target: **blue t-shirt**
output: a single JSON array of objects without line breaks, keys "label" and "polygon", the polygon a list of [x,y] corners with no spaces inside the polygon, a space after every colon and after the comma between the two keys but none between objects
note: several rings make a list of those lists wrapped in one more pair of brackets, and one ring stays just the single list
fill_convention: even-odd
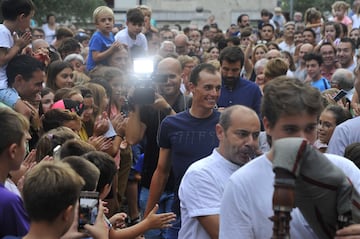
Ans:
[{"label": "blue t-shirt", "polygon": [[115,40],[113,33],[110,33],[109,37],[103,35],[101,32],[97,31],[92,35],[92,36],[89,43],[89,52],[87,62],[87,70],[89,71],[95,67],[96,65],[100,63],[100,62],[95,63],[92,57],[92,52],[95,51],[102,52],[106,50],[112,45]]},{"label": "blue t-shirt", "polygon": [[219,142],[215,131],[215,127],[219,120],[220,113],[218,111],[214,111],[208,118],[196,118],[191,115],[188,110],[165,118],[162,122],[160,127],[158,143],[159,147],[171,149],[171,159],[172,167],[175,179],[175,203],[173,209],[176,214],[179,215],[179,203],[177,193],[181,180],[187,169],[192,163],[211,154],[214,148],[218,147]]},{"label": "blue t-shirt", "polygon": [[255,83],[240,77],[233,90],[229,90],[223,83],[221,89],[221,93],[217,103],[218,107],[228,107],[232,105],[243,105],[248,107],[252,109],[260,116],[260,109],[262,94],[259,87]]},{"label": "blue t-shirt", "polygon": [[4,185],[0,184],[0,238],[1,238],[7,235],[22,236],[26,235],[29,229],[29,219],[27,214],[23,206],[23,201],[19,196],[5,188]]},{"label": "blue t-shirt", "polygon": [[320,92],[325,91],[323,90],[330,89],[331,87],[331,86],[327,79],[323,77],[322,78],[314,82],[314,81],[311,82],[311,86],[316,88],[319,89]]}]

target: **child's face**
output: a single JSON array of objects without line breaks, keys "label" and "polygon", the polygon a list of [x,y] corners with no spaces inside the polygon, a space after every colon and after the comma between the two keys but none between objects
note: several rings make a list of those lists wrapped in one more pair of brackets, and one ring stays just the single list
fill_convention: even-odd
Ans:
[{"label": "child's face", "polygon": [[358,30],[354,30],[352,31],[351,31],[350,35],[348,36],[356,42],[358,40],[360,33],[360,31]]},{"label": "child's face", "polygon": [[335,16],[338,17],[344,17],[345,13],[345,10],[342,8],[339,8],[335,9]]},{"label": "child's face", "polygon": [[42,108],[43,112],[45,113],[50,110],[50,109],[54,102],[54,94],[51,92],[46,95],[45,95],[41,98]]},{"label": "child's face", "polygon": [[324,30],[325,39],[328,39],[335,40],[336,35],[336,31],[334,26],[332,25],[327,25],[329,26],[325,26],[325,32]]},{"label": "child's face", "polygon": [[114,24],[114,19],[112,14],[108,13],[100,13],[97,19],[96,26],[98,30],[102,33],[107,35],[108,34],[112,31]]},{"label": "child's face", "polygon": [[143,23],[137,23],[129,22],[128,20],[127,24],[128,30],[128,34],[129,32],[130,37],[134,38],[135,37],[140,33],[141,33],[143,25],[145,24]]}]

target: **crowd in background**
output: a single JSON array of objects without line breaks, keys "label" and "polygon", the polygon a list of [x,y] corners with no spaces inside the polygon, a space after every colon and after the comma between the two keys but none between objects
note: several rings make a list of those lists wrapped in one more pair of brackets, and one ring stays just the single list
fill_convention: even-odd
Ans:
[{"label": "crowd in background", "polygon": [[[187,220],[192,217],[191,211],[183,215],[187,193],[182,178],[191,164],[209,155],[218,144],[232,144],[219,136],[217,122],[225,128],[226,109],[236,104],[248,107],[240,110],[254,123],[253,142],[246,153],[249,160],[269,151],[272,146],[261,107],[269,83],[281,75],[314,89],[321,94],[322,107],[314,130],[316,137],[311,144],[320,151],[344,156],[360,167],[360,118],[360,74],[359,67],[360,51],[360,0],[354,0],[352,7],[344,1],[335,1],[332,6],[332,16],[326,20],[317,8],[309,8],[303,13],[297,11],[287,20],[279,6],[271,10],[263,9],[259,14],[261,21],[254,21],[244,12],[226,29],[219,29],[214,16],[209,17],[207,24],[200,26],[193,24],[183,28],[177,24],[158,27],[153,25],[151,8],[143,5],[128,9],[126,16],[126,24],[115,27],[113,10],[103,5],[93,10],[94,31],[63,25],[56,21],[56,14],[46,15],[46,23],[37,27],[30,27],[30,21],[37,9],[30,0],[3,0],[2,7],[4,22],[0,26],[0,108],[11,108],[2,111],[0,117],[15,114],[24,133],[26,146],[22,156],[27,158],[16,162],[4,153],[11,144],[20,142],[1,142],[0,149],[1,186],[0,191],[0,237],[8,235],[22,237],[31,231],[30,221],[46,220],[46,216],[36,214],[26,201],[24,209],[21,193],[29,183],[26,174],[33,180],[37,175],[31,172],[43,161],[61,160],[69,163],[75,171],[88,167],[98,175],[89,191],[96,190],[102,200],[107,202],[105,211],[115,232],[105,233],[110,238],[132,238],[144,236],[148,238],[177,238],[180,229],[179,238],[190,238],[186,231],[193,226]],[[214,221],[199,221],[203,232],[193,238],[217,238],[219,234],[219,218]],[[137,58],[152,58],[152,73],[138,74],[132,70]],[[42,170],[69,172],[66,165],[45,163]],[[79,238],[85,235],[74,232],[72,221],[59,236],[70,228],[68,238]],[[88,230],[94,238],[103,238],[103,234],[98,234],[99,223]],[[89,183],[76,178],[71,171],[69,176],[80,188]],[[4,127],[10,127],[12,121],[4,118]],[[200,89],[205,73],[208,82]],[[202,142],[194,143],[197,131]],[[95,164],[95,170],[86,164],[87,160]],[[5,211],[11,204],[16,210]],[[171,224],[178,226],[171,233]],[[88,152],[103,152],[93,156]],[[178,162],[186,156],[187,162]],[[85,164],[76,166],[78,161]],[[11,135],[3,135],[10,140]],[[104,210],[101,205],[99,215]]]}]

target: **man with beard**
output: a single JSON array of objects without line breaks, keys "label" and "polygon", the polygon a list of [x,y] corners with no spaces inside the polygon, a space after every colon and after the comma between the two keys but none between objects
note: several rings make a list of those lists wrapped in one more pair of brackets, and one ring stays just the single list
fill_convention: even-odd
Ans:
[{"label": "man with beard", "polygon": [[339,62],[341,65],[341,67],[347,69],[353,72],[356,66],[356,62],[354,60],[355,49],[355,45],[352,39],[348,38],[342,38],[340,41],[340,42],[337,47],[337,58]]},{"label": "man with beard", "polygon": [[219,140],[219,147],[215,148],[211,155],[196,162],[191,165],[186,172],[180,185],[179,192],[182,226],[179,232],[179,238],[200,238],[204,239],[209,238],[218,238],[219,234],[219,222],[220,204],[224,188],[231,174],[254,157],[259,144],[258,139],[260,128],[260,122],[255,112],[247,107],[237,105],[226,108],[221,114],[219,122],[216,126],[216,133]]},{"label": "man with beard", "polygon": [[243,14],[239,15],[239,16],[237,20],[237,24],[239,28],[240,34],[245,30],[245,29],[250,27],[250,22],[249,15],[247,14]]},{"label": "man with beard", "polygon": [[[160,124],[165,117],[182,111],[188,108],[190,97],[184,95],[180,92],[181,76],[182,70],[180,62],[176,59],[172,58],[165,58],[159,62],[156,71],[155,77],[159,79],[166,77],[166,83],[157,83],[158,89],[158,93],[154,103],[150,105],[140,105],[136,104],[133,111],[129,113],[129,118],[126,130],[126,140],[131,144],[139,143],[143,139],[145,139],[146,145],[144,149],[144,161],[141,180],[141,190],[139,199],[141,212],[144,213],[149,194],[149,190],[152,177],[157,165],[159,153],[159,149],[156,138]],[[174,180],[173,175],[170,171],[169,179],[164,184],[164,189],[158,201],[159,207],[158,213],[170,212],[174,197]],[[150,230],[145,233],[145,237],[158,238],[166,238],[167,230]]]},{"label": "man with beard", "polygon": [[331,80],[332,78],[332,76],[338,67],[336,63],[336,50],[334,46],[329,42],[325,42],[320,45],[319,52],[323,59],[323,63],[321,69],[321,75],[323,75],[326,79]]},{"label": "man with beard", "polygon": [[218,107],[226,107],[237,104],[246,106],[252,109],[260,116],[260,106],[262,94],[259,88],[255,83],[240,77],[240,73],[244,63],[244,55],[242,51],[239,47],[233,46],[235,47],[227,47],[222,50],[219,58],[220,60],[222,81],[221,94],[219,99],[217,103]]}]

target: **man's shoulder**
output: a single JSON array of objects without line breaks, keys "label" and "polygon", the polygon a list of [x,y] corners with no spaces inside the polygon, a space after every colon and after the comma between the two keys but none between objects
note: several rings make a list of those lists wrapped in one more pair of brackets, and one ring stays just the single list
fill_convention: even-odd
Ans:
[{"label": "man's shoulder", "polygon": [[189,118],[190,116],[189,112],[186,110],[181,112],[180,112],[176,114],[167,116],[167,117],[164,119],[169,121],[179,119]]},{"label": "man's shoulder", "polygon": [[257,84],[251,81],[244,78],[240,78],[239,80],[240,84],[239,85],[239,89],[242,90],[246,88],[246,90],[250,90],[249,89],[261,92]]},{"label": "man's shoulder", "polygon": [[187,171],[188,171],[188,173],[204,172],[210,167],[212,167],[214,160],[214,158],[215,156],[213,152],[212,154],[197,161],[190,165]]},{"label": "man's shoulder", "polygon": [[192,128],[196,125],[198,127],[200,127],[196,129],[202,130],[209,127],[209,124],[214,124],[218,123],[218,120],[220,116],[220,112],[216,110],[214,110],[212,114],[209,117],[205,118],[196,118],[192,116],[189,112],[189,110],[186,110],[181,112],[174,115],[167,116],[162,122],[162,125],[170,126],[174,126],[176,128],[183,129],[187,129]]},{"label": "man's shoulder", "polygon": [[185,111],[180,112],[174,115],[167,116],[165,119],[169,120],[176,119],[188,119],[201,120],[216,119],[220,116],[220,112],[216,110],[214,110],[210,116],[206,118],[196,118],[192,117],[190,113],[189,114],[189,110],[185,110]]}]

